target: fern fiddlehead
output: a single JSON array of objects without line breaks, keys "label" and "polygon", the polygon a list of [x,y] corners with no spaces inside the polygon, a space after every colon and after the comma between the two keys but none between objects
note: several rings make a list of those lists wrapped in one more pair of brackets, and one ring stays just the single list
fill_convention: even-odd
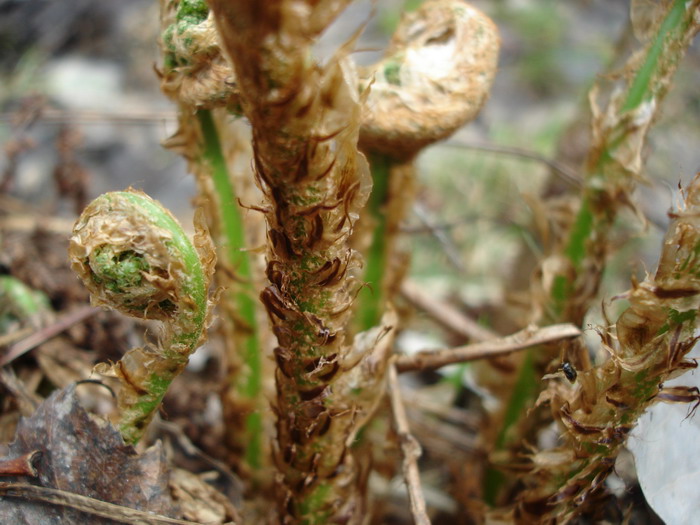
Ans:
[{"label": "fern fiddlehead", "polygon": [[173,379],[184,369],[191,354],[204,339],[208,308],[207,290],[215,256],[205,232],[200,229],[192,243],[172,214],[156,201],[141,192],[131,190],[104,194],[88,205],[74,227],[69,250],[72,267],[90,291],[93,304],[113,308],[132,317],[162,321],[164,329],[157,345],[132,349],[116,364],[97,367],[100,373],[116,376],[122,384],[119,400],[119,428],[126,442],[135,443],[139,440]]}]

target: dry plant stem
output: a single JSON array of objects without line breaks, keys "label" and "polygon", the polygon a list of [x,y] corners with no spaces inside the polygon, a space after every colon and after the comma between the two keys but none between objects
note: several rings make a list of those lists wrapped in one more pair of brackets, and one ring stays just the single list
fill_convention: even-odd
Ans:
[{"label": "dry plant stem", "polygon": [[31,335],[19,341],[9,348],[0,358],[0,367],[5,366],[33,348],[58,335],[72,326],[81,322],[98,312],[93,308],[89,306],[85,306],[64,314],[47,326],[37,331],[29,330]]},{"label": "dry plant stem", "polygon": [[423,226],[439,243],[449,262],[457,272],[462,275],[466,273],[466,269],[459,251],[451,237],[443,228],[436,227],[429,213],[421,203],[415,202],[412,209],[413,213],[419,220]]},{"label": "dry plant stem", "polygon": [[387,382],[395,428],[398,436],[403,457],[403,470],[404,478],[407,488],[413,518],[415,525],[430,525],[430,520],[427,514],[425,501],[421,487],[420,474],[417,462],[421,454],[421,449],[419,444],[411,434],[405,409],[401,395],[396,368],[392,362],[387,369]]},{"label": "dry plant stem", "polygon": [[[316,65],[309,54],[313,41],[348,2],[260,1],[211,2],[222,44],[234,65],[243,109],[252,126],[256,178],[267,199],[268,247],[267,277],[270,283],[260,296],[268,312],[279,346],[275,349],[277,392],[277,465],[281,475],[279,510],[284,522],[316,524],[338,521],[357,523],[362,521],[364,498],[359,491],[359,473],[348,447],[358,428],[358,407],[348,389],[341,387],[347,376],[353,374],[363,356],[352,355],[346,333],[357,283],[350,274],[359,263],[348,242],[359,209],[366,201],[371,184],[366,163],[357,151],[360,103],[354,78],[341,54],[324,67]],[[382,390],[380,383],[365,389],[378,393]]]},{"label": "dry plant stem", "polygon": [[[5,347],[25,338],[33,333],[35,330],[33,327],[29,326],[28,327],[22,328],[0,335],[0,348]],[[2,362],[5,360],[4,354],[3,357],[0,361],[0,366],[3,366]]]},{"label": "dry plant stem", "polygon": [[494,144],[469,142],[458,138],[453,138],[445,142],[446,146],[461,148],[477,151],[488,152],[530,160],[543,164],[552,170],[553,174],[560,178],[572,187],[581,187],[581,178],[574,170],[553,159],[531,150],[518,147]]},{"label": "dry plant stem", "polygon": [[72,508],[88,515],[109,519],[119,523],[151,525],[202,525],[195,522],[170,518],[165,516],[160,516],[150,512],[138,510],[110,503],[70,492],[23,483],[0,482],[0,496],[10,498],[18,498],[23,500],[40,502]]},{"label": "dry plant stem", "polygon": [[448,330],[464,338],[479,341],[487,341],[497,338],[498,334],[480,325],[472,318],[468,317],[448,303],[440,300],[423,290],[411,280],[405,280],[401,285],[401,295],[415,307],[425,312],[436,322]]},{"label": "dry plant stem", "polygon": [[399,356],[394,363],[399,372],[405,372],[415,370],[431,370],[452,364],[466,362],[503,355],[538,345],[556,342],[571,338],[581,336],[581,330],[574,325],[567,323],[540,328],[533,326],[506,337],[444,350],[432,351],[424,351],[411,355]]},{"label": "dry plant stem", "polygon": [[589,495],[599,489],[607,476],[613,469],[616,456],[639,417],[649,405],[658,400],[668,399],[672,401],[697,400],[697,395],[677,396],[683,389],[667,394],[660,388],[665,381],[696,367],[696,363],[684,359],[697,340],[698,310],[700,301],[700,174],[687,187],[684,206],[670,216],[674,218],[666,234],[657,271],[643,282],[635,285],[628,295],[630,305],[617,320],[615,334],[601,333],[602,343],[611,356],[606,363],[588,370],[580,371],[573,386],[569,381],[552,381],[537,403],[549,402],[554,416],[562,428],[564,443],[561,447],[531,454],[530,473],[525,479],[528,489],[521,495],[519,510],[523,518],[543,520],[552,519],[563,520],[580,511]]},{"label": "dry plant stem", "polygon": [[11,458],[0,458],[0,476],[28,476],[35,477],[38,475],[36,469],[33,464],[34,460],[42,453],[39,450],[30,452],[19,457]]},{"label": "dry plant stem", "polygon": [[158,203],[143,193],[132,191],[107,193],[97,198],[85,209],[76,223],[69,250],[73,268],[89,290],[94,304],[108,306],[133,317],[162,321],[164,327],[162,336],[156,347],[137,348],[129,351],[113,366],[101,365],[96,368],[100,373],[117,376],[121,383],[118,411],[119,427],[126,443],[136,443],[143,434],[173,379],[185,368],[190,355],[204,339],[208,312],[207,289],[216,257],[207,234],[202,228],[196,233],[193,245],[175,218]]}]

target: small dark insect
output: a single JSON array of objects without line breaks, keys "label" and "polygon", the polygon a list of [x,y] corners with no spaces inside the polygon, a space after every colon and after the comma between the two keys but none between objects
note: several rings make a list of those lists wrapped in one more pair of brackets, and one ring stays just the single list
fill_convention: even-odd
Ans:
[{"label": "small dark insect", "polygon": [[573,365],[567,361],[561,364],[561,369],[568,380],[572,383],[576,380],[577,376],[577,372]]}]

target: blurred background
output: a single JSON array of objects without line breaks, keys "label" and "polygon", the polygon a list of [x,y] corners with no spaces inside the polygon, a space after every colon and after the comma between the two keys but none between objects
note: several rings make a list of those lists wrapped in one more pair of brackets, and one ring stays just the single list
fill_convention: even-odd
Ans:
[{"label": "blurred background", "polygon": [[[404,241],[411,249],[410,277],[436,297],[448,301],[487,326],[497,324],[497,308],[518,299],[507,294],[525,255],[537,260],[541,250],[533,228],[539,195],[563,193],[575,185],[588,146],[588,93],[599,73],[614,71],[638,44],[629,24],[630,0],[493,0],[471,2],[488,14],[500,28],[502,41],[500,67],[489,101],[478,118],[445,143],[428,148],[418,159],[420,183],[414,211],[404,226]],[[156,70],[159,63],[159,8],[156,0],[0,0],[0,215],[7,216],[16,211],[65,220],[66,234],[81,207],[102,192],[134,186],[160,200],[186,224],[190,225],[195,184],[181,158],[160,146],[176,129],[174,106],[161,94]],[[675,201],[679,182],[687,182],[700,168],[700,48],[697,41],[683,61],[660,118],[650,134],[646,163],[647,183],[640,186],[636,198],[646,224],[631,212],[621,218],[624,243],[614,255],[603,282],[604,297],[611,298],[629,288],[630,276],[653,270],[669,209]],[[319,45],[319,56],[325,56],[363,23],[367,24],[354,56],[359,64],[369,64],[379,59],[403,11],[421,4],[416,0],[356,1],[331,28]],[[403,344],[422,348],[450,344],[436,326],[417,317]],[[594,308],[589,323],[601,320]]]},{"label": "blurred background", "polygon": [[[538,249],[529,232],[532,215],[527,199],[536,197],[551,177],[575,176],[587,146],[587,93],[598,74],[609,69],[625,46],[636,45],[628,25],[629,0],[504,0],[473,2],[493,18],[502,33],[500,67],[490,99],[480,116],[446,144],[430,147],[419,159],[421,182],[419,199],[406,232],[414,251],[411,273],[438,290],[450,290],[472,307],[498,300],[522,243]],[[0,0],[0,171],[3,192],[43,210],[73,217],[74,205],[58,198],[62,186],[83,185],[87,200],[105,191],[135,186],[156,197],[187,222],[194,185],[182,159],[159,146],[175,129],[173,105],[160,93],[156,69],[159,59],[157,2],[150,0]],[[698,151],[700,96],[696,89],[700,76],[698,45],[686,58],[651,139],[647,171],[651,184],[640,191],[641,208],[651,221],[650,228],[634,238],[619,255],[623,267],[639,252],[642,261],[652,261],[677,182],[690,178],[700,166]],[[356,1],[328,32],[320,46],[321,56],[366,21],[367,26],[354,57],[362,65],[378,60],[403,10],[417,7],[419,0]],[[57,174],[69,180],[55,182],[57,167],[66,163],[66,154],[80,169],[78,174]],[[552,170],[543,160],[557,160],[559,169]],[[627,285],[619,282],[611,285],[618,292]]]}]

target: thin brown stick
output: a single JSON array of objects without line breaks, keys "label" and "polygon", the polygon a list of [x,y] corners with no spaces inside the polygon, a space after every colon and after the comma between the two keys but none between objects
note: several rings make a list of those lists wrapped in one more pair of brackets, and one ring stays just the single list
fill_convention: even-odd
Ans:
[{"label": "thin brown stick", "polygon": [[4,231],[31,232],[38,230],[69,236],[72,231],[75,219],[66,219],[58,217],[52,217],[42,216],[39,209],[36,214],[23,214],[19,215],[15,214],[0,218],[0,229]]},{"label": "thin brown stick", "polygon": [[91,306],[84,306],[59,317],[56,322],[37,331],[10,347],[6,353],[0,357],[0,367],[4,366],[8,364],[25,353],[42,343],[66,330],[72,326],[84,320],[98,312],[99,310]]},{"label": "thin brown stick", "polygon": [[456,246],[450,235],[444,229],[436,228],[429,217],[427,211],[418,201],[413,205],[413,212],[430,233],[440,244],[449,261],[455,269],[461,273],[465,273],[466,269],[462,261],[462,259]]},{"label": "thin brown stick", "polygon": [[0,385],[11,395],[16,399],[20,415],[26,417],[31,416],[43,399],[37,394],[28,389],[24,382],[20,381],[11,367],[0,368]]},{"label": "thin brown stick", "polygon": [[415,307],[427,314],[439,324],[448,330],[467,339],[481,341],[488,341],[497,338],[499,335],[481,326],[475,321],[450,305],[437,299],[423,290],[411,280],[405,280],[401,287],[401,293],[404,298]]},{"label": "thin brown stick", "polygon": [[421,446],[411,434],[399,387],[397,371],[394,363],[390,363],[387,374],[388,388],[395,428],[400,441],[400,445],[403,457],[402,468],[408,494],[413,520],[416,525],[430,525],[430,520],[427,514],[425,500],[423,495],[417,461],[421,454]]},{"label": "thin brown stick", "polygon": [[434,351],[424,351],[411,355],[399,356],[396,361],[396,367],[399,372],[418,370],[434,369],[451,364],[460,363],[503,355],[537,345],[576,337],[581,335],[580,329],[573,324],[563,323],[540,328],[532,326],[508,336],[502,338],[466,345],[459,347]]},{"label": "thin brown stick", "polygon": [[55,505],[69,507],[88,514],[113,520],[121,523],[147,525],[175,524],[180,525],[203,525],[198,522],[181,520],[106,502],[70,492],[23,483],[0,482],[0,496],[18,498],[31,501],[39,501]]},{"label": "thin brown stick", "polygon": [[28,476],[35,477],[38,475],[33,463],[36,458],[42,452],[35,450],[15,458],[0,458],[0,476],[8,476],[12,475],[17,476]]},{"label": "thin brown stick", "polygon": [[28,327],[21,328],[0,336],[0,347],[4,347],[11,344],[16,342],[32,334],[35,330],[35,328],[31,326],[26,326]]}]

